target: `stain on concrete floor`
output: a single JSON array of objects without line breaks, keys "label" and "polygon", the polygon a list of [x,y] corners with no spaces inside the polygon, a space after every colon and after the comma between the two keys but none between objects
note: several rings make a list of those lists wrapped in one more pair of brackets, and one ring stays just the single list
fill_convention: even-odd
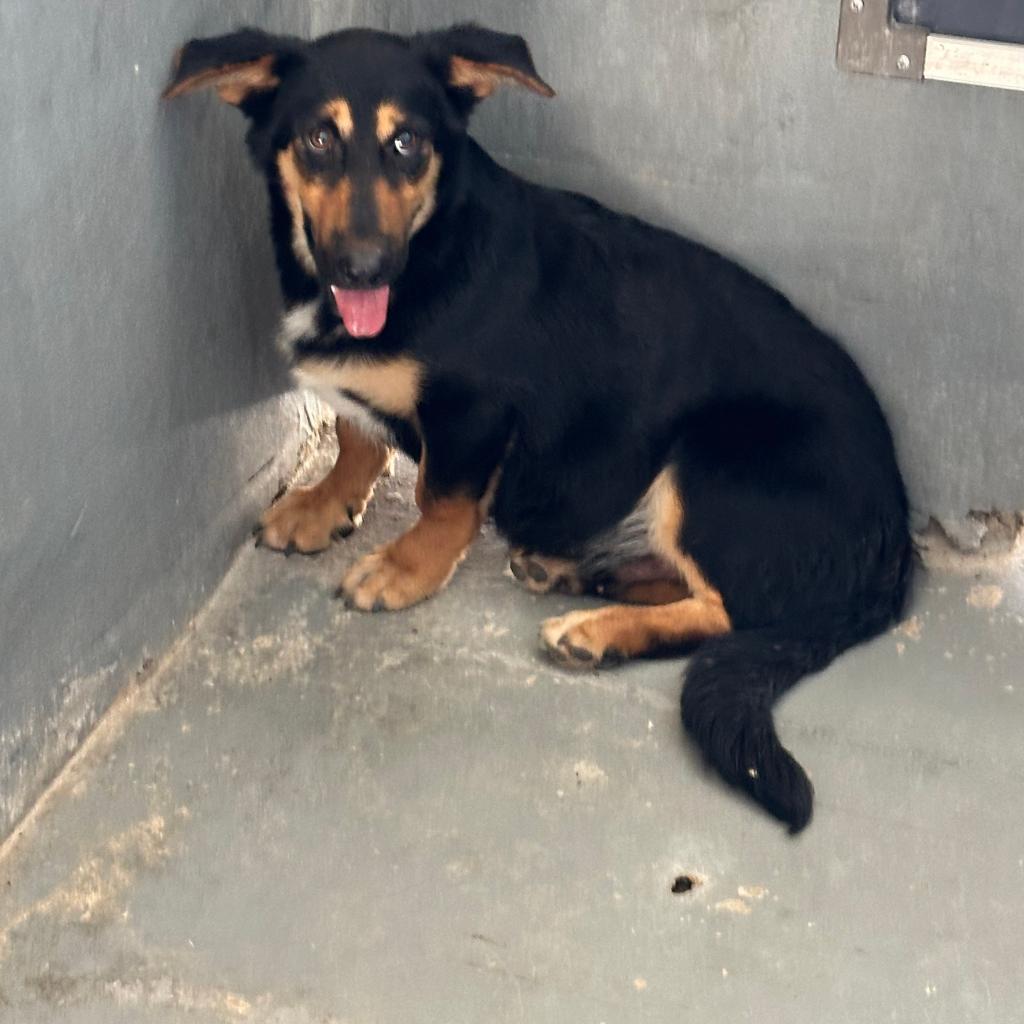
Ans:
[{"label": "stain on concrete floor", "polygon": [[1019,577],[925,576],[907,622],[798,689],[779,707],[780,732],[812,774],[819,795],[815,823],[797,840],[710,777],[682,739],[678,717],[679,663],[644,663],[601,674],[566,675],[540,658],[535,640],[539,622],[580,602],[527,594],[505,575],[504,547],[488,533],[444,595],[405,614],[364,616],[331,599],[345,565],[410,520],[408,470],[384,484],[361,532],[317,559],[244,551],[207,611],[161,669],[125,696],[0,857],[0,1022],[249,1022],[268,1024],[529,1021],[533,1024],[707,1021],[1008,1022],[1020,1020],[1021,921],[1024,917],[1024,743],[1024,598]]}]

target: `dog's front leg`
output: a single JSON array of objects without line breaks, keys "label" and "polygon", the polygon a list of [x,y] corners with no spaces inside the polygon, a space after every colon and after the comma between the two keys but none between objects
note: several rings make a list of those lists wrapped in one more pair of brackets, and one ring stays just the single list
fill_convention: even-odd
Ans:
[{"label": "dog's front leg", "polygon": [[486,499],[467,494],[440,496],[433,494],[427,484],[424,464],[422,460],[415,495],[421,516],[414,526],[395,540],[379,548],[359,561],[346,576],[339,592],[352,606],[365,611],[396,610],[408,607],[431,596],[446,585],[475,538],[486,515]]},{"label": "dog's front leg", "polygon": [[258,544],[272,549],[310,554],[326,549],[334,538],[348,536],[359,526],[377,480],[390,461],[393,453],[387,445],[364,434],[358,427],[339,417],[335,422],[339,451],[335,464],[328,474],[315,486],[290,489],[264,513],[257,529]]},{"label": "dog's front leg", "polygon": [[489,512],[509,438],[508,416],[479,394],[434,385],[417,410],[422,444],[415,498],[421,515],[415,525],[403,535],[360,560],[345,577],[338,594],[360,610],[398,610],[424,600],[443,588],[468,550]]}]

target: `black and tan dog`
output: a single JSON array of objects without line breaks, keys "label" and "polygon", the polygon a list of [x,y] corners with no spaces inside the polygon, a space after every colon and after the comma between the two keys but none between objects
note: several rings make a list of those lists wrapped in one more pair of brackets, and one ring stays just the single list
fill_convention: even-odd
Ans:
[{"label": "black and tan dog", "polygon": [[365,30],[345,31],[310,42],[249,30],[185,45],[165,95],[171,98],[208,85],[250,118],[249,147],[268,184],[273,235],[286,306],[280,344],[298,381],[315,389],[338,410],[339,461],[321,484],[286,495],[261,520],[264,545],[313,552],[357,526],[375,484],[396,446],[418,461],[418,521],[408,532],[358,562],[341,584],[348,601],[361,610],[404,609],[444,587],[489,514],[513,546],[513,571],[529,588],[600,592],[617,603],[548,620],[541,633],[548,651],[565,665],[587,667],[654,652],[692,650],[681,712],[686,727],[721,774],[798,831],[813,811],[811,782],[775,736],[773,701],[796,681],[890,624],[902,608],[912,563],[905,495],[886,420],[851,357],[766,284],[714,252],[576,195],[532,185],[497,165],[465,132],[473,107],[505,82],[551,97],[521,38],[462,26],[407,38]]}]

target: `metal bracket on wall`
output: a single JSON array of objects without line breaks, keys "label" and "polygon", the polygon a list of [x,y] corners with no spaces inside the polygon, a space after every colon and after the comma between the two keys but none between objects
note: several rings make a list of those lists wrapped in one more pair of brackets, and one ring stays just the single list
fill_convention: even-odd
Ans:
[{"label": "metal bracket on wall", "polygon": [[916,80],[923,79],[928,31],[923,28],[901,24],[890,18],[890,0],[842,0],[837,51],[837,60],[840,67],[849,71]]},{"label": "metal bracket on wall", "polygon": [[842,0],[836,60],[840,67],[848,71],[915,80],[932,80],[1024,91],[1024,45],[932,33],[926,28],[902,23],[892,18],[890,0]]}]

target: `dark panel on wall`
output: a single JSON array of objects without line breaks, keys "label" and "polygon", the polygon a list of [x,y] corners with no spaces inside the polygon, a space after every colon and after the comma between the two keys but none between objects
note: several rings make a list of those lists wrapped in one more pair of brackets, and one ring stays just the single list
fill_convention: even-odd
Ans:
[{"label": "dark panel on wall", "polygon": [[1024,43],[1024,4],[1019,0],[892,0],[894,18],[904,23],[918,25],[937,33],[1001,41]]}]

